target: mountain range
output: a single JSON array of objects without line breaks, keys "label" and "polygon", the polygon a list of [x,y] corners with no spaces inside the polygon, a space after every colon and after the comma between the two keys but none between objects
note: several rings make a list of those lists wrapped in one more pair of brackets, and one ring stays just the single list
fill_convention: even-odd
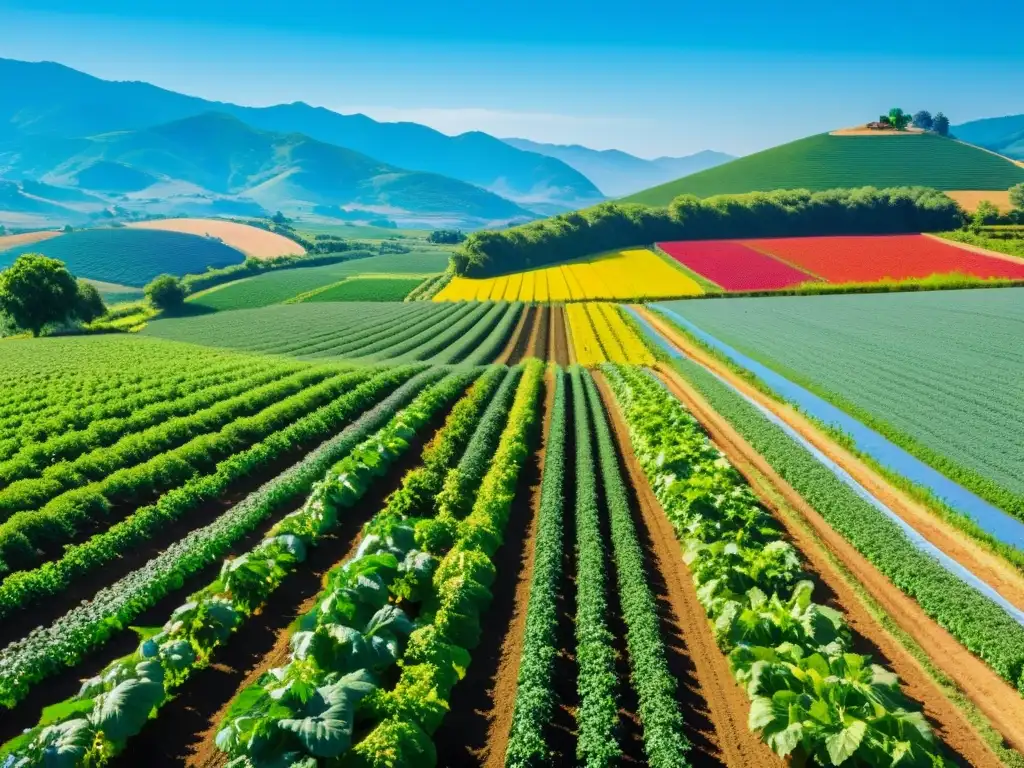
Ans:
[{"label": "mountain range", "polygon": [[1018,115],[984,119],[973,121],[952,127],[951,131],[957,138],[1018,160],[1024,160],[1024,114]]},{"label": "mountain range", "polygon": [[505,142],[518,149],[543,155],[560,160],[581,173],[593,182],[603,194],[609,197],[620,197],[719,165],[734,159],[732,155],[709,150],[682,157],[661,157],[651,160],[643,159],[619,150],[595,150],[579,145],[562,145],[541,143],[519,138],[505,138]]},{"label": "mountain range", "polygon": [[[82,191],[167,200],[171,191],[179,204],[260,205],[287,201],[391,213],[396,220],[445,220],[472,225],[524,219],[594,203],[604,198],[587,176],[555,158],[519,150],[485,133],[471,132],[452,137],[416,123],[381,123],[362,115],[345,115],[299,103],[260,108],[210,101],[177,93],[145,83],[105,81],[53,62],[31,63],[0,58],[0,81],[14,86],[0,89],[0,179],[41,181],[58,186],[72,184]],[[218,131],[230,131],[261,148],[225,177],[225,162],[237,163],[242,155],[216,139]],[[334,186],[311,164],[325,159],[340,179]],[[205,150],[197,128],[214,130]],[[235,118],[232,129],[226,120],[212,120],[211,113]],[[267,160],[267,148],[274,148],[274,162]],[[186,122],[201,116],[205,122]]]}]

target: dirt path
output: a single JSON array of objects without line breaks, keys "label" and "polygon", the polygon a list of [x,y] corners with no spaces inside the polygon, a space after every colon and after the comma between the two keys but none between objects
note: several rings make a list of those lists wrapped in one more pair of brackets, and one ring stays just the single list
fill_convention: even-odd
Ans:
[{"label": "dirt path", "polygon": [[472,651],[472,662],[466,676],[455,688],[451,696],[449,713],[434,736],[439,766],[481,765],[490,768],[502,768],[513,713],[531,580],[533,575],[534,547],[544,458],[554,397],[554,382],[549,372],[545,380],[545,395],[536,449],[521,470],[503,544],[494,557],[498,578],[492,588],[494,599],[483,619],[483,634],[480,645]]},{"label": "dirt path", "polygon": [[572,355],[567,333],[564,305],[550,305],[550,327],[549,358],[558,365],[565,366],[569,365],[573,362]]},{"label": "dirt path", "polygon": [[382,507],[384,499],[397,488],[406,472],[419,464],[422,448],[442,425],[450,409],[444,407],[410,442],[409,450],[390,468],[387,476],[376,483],[333,533],[322,540],[296,572],[287,577],[260,612],[246,620],[228,643],[214,655],[214,665],[197,671],[132,742],[132,748],[113,764],[125,767],[136,764],[131,756],[145,754],[148,767],[185,765],[206,768],[226,764],[227,756],[216,748],[214,740],[221,719],[236,694],[260,677],[264,671],[284,663],[289,656],[290,623],[312,608],[321,589],[323,576],[332,568],[348,559],[358,546],[363,523]]},{"label": "dirt path", "polygon": [[[901,592],[841,536],[719,415],[675,371],[662,371],[662,379],[705,428],[712,439],[750,483],[762,501],[775,515],[820,581],[834,596],[834,604],[842,610],[852,630],[879,660],[898,675],[905,693],[920,704],[939,736],[964,765],[997,766],[1001,764],[967,720],[908,651],[875,621],[849,584],[824,553],[822,547],[837,557],[894,622],[920,645],[938,668],[948,675],[989,718],[1010,744],[1019,750],[1024,743],[1024,721],[1021,717],[1021,696],[926,615],[917,603]],[[787,512],[803,518],[813,531],[813,535],[793,520]]]},{"label": "dirt path", "polygon": [[528,347],[533,325],[533,307],[527,306],[521,312],[515,328],[508,341],[505,348],[494,363],[513,365],[521,361],[528,351]]},{"label": "dirt path", "polygon": [[891,483],[867,464],[835,441],[794,408],[766,396],[734,373],[725,365],[695,345],[655,314],[641,309],[641,314],[674,345],[692,359],[724,378],[741,392],[768,409],[784,421],[819,450],[845,470],[856,480],[934,545],[986,582],[1019,609],[1024,610],[1024,574],[997,555],[989,551]]},{"label": "dirt path", "polygon": [[543,360],[547,360],[548,352],[548,343],[550,332],[550,308],[546,305],[536,305],[534,308],[536,313],[530,342],[528,355]]},{"label": "dirt path", "polygon": [[718,648],[703,608],[698,601],[691,574],[683,561],[681,546],[633,453],[626,425],[603,376],[595,375],[628,474],[624,476],[634,489],[639,508],[638,530],[642,541],[648,538],[649,556],[664,583],[651,583],[663,613],[663,634],[669,647],[670,666],[679,681],[680,704],[689,737],[694,746],[690,756],[693,765],[723,765],[741,767],[782,765],[782,761],[746,727],[749,705],[748,697],[733,680],[725,657]]}]

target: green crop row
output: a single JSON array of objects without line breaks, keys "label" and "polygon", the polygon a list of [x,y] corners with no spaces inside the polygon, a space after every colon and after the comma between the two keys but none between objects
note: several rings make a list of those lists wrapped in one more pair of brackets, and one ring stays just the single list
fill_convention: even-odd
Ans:
[{"label": "green crop row", "polygon": [[607,573],[609,559],[601,529],[598,488],[586,391],[583,379],[585,372],[577,365],[570,370],[572,386],[576,452],[576,612],[575,616],[577,684],[580,705],[576,715],[578,727],[577,757],[581,764],[590,768],[614,765],[622,755],[617,739],[618,711],[614,639],[607,625],[609,613]]},{"label": "green crop row", "polygon": [[935,560],[915,546],[895,523],[859,496],[828,469],[742,398],[699,366],[686,359],[674,363],[682,375],[721,413],[788,483],[794,487],[831,525],[902,591],[917,601],[924,611],[1024,695],[1024,628],[997,605],[944,568]]},{"label": "green crop row", "polygon": [[366,699],[367,713],[378,721],[375,727],[349,751],[345,761],[367,768],[432,768],[436,763],[436,752],[430,737],[447,714],[449,695],[470,664],[470,649],[475,648],[481,638],[481,618],[491,599],[490,587],[497,575],[492,558],[500,546],[522,467],[529,456],[545,365],[535,361],[527,363],[490,468],[480,484],[471,513],[454,527],[455,539],[440,543],[436,521],[424,521],[416,532],[416,539],[431,556],[443,555],[421,596],[423,604],[415,630],[409,635],[397,684],[390,690],[378,689]]},{"label": "green crop row", "polygon": [[522,367],[514,367],[509,371],[488,407],[465,452],[457,465],[446,477],[436,500],[439,513],[447,518],[460,519],[470,512],[476,492],[488,469],[506,422],[508,410],[516,391],[516,386],[522,373]]},{"label": "green crop row", "polygon": [[470,308],[466,308],[462,311],[451,309],[445,312],[430,312],[417,321],[401,327],[395,332],[381,337],[366,345],[360,343],[352,348],[330,353],[333,355],[340,353],[356,357],[371,359],[391,359],[410,351],[432,338],[438,326],[458,322],[469,312]]},{"label": "green crop row", "polygon": [[627,630],[626,638],[633,687],[638,694],[638,713],[643,726],[645,751],[648,765],[658,768],[678,768],[688,765],[685,755],[691,746],[683,731],[683,720],[677,704],[677,684],[669,670],[664,642],[661,636],[655,600],[647,583],[643,554],[631,516],[628,499],[619,467],[618,456],[601,401],[588,371],[585,379],[597,440],[605,499],[610,519],[610,529],[621,610]]},{"label": "green crop row", "polygon": [[478,339],[474,349],[463,361],[468,364],[482,364],[490,362],[496,359],[504,348],[515,327],[520,315],[524,310],[522,303],[516,302],[511,304],[501,319],[493,329],[482,341]]},{"label": "green crop row", "polygon": [[220,461],[249,447],[271,433],[337,397],[349,386],[364,379],[367,373],[361,371],[333,377],[278,402],[253,415],[236,419],[218,432],[200,435],[181,446],[133,467],[117,470],[101,480],[62,494],[37,511],[18,512],[0,526],[0,563],[8,570],[21,570],[34,564],[74,536],[85,526],[94,526],[120,504],[129,504],[177,486],[215,466]]},{"label": "green crop row", "polygon": [[314,294],[304,300],[314,302],[341,301],[360,301],[401,302],[412,291],[418,288],[423,281],[421,277],[362,277],[358,278],[349,278]]},{"label": "green crop row", "polygon": [[[491,338],[496,329],[504,327],[506,338],[521,308],[519,304],[509,305],[503,303],[496,305],[477,323],[467,332],[459,336],[453,336],[444,340],[441,350],[430,357],[430,361],[435,364],[457,363],[471,356],[483,363],[490,362],[494,357],[485,357],[479,353],[488,351],[495,345]],[[441,334],[437,340],[443,339],[445,335]]]},{"label": "green crop row", "polygon": [[[434,505],[422,492],[438,487],[446,469],[451,468],[483,413],[485,403],[501,379],[502,369],[492,369],[459,401],[434,439],[423,451],[423,465],[407,473],[399,490],[390,496],[382,509],[365,525],[363,539],[355,555],[329,572],[313,609],[292,625],[290,658],[283,666],[267,673],[237,696],[222,722],[217,738],[218,747],[243,764],[256,765],[282,759],[290,763],[312,758],[339,758],[350,749],[356,717],[366,720],[376,716],[368,702],[359,705],[370,694],[380,694],[382,682],[398,672],[396,666],[414,625],[402,608],[420,602],[427,593],[440,560],[425,544],[416,517],[423,513],[420,523],[430,522]],[[312,692],[346,714],[324,728],[308,729],[292,725],[310,714],[308,707],[309,697],[302,692]]]},{"label": "green crop row", "polygon": [[256,388],[278,380],[294,372],[295,365],[269,363],[261,369],[254,369],[249,376],[235,378],[229,382],[201,388],[189,395],[159,402],[135,411],[125,417],[94,420],[84,429],[55,435],[47,440],[26,446],[13,458],[0,464],[0,483],[10,483],[16,480],[39,476],[43,470],[57,462],[72,460],[94,449],[111,445],[128,435],[156,425],[160,425],[175,417],[185,417],[219,403],[236,397]]},{"label": "green crop row", "polygon": [[[397,360],[425,360],[443,351],[447,345],[466,334],[489,313],[493,312],[493,307],[483,304],[470,307],[468,313],[453,313],[444,325],[432,324],[423,332],[387,348],[368,357],[372,360],[392,359]],[[362,357],[366,354],[361,351],[358,356]],[[438,327],[445,329],[438,334]]]},{"label": "green crop row", "polygon": [[704,433],[694,418],[654,378],[633,369],[605,367],[626,419],[636,455],[656,495],[682,543],[700,601],[712,623],[716,641],[728,656],[731,672],[752,700],[748,724],[780,756],[798,764],[884,766],[901,765],[937,768],[949,765],[923,714],[904,697],[895,674],[871,662],[870,657],[852,652],[852,636],[841,613],[813,601],[814,583],[805,572],[798,552],[784,537],[777,522],[759,503],[749,486]]},{"label": "green crop row", "polygon": [[0,519],[9,520],[18,512],[33,511],[55,499],[68,490],[105,479],[114,472],[136,466],[160,454],[183,445],[197,436],[213,432],[241,417],[253,414],[280,400],[318,384],[337,372],[324,368],[309,368],[194,412],[159,423],[140,432],[123,436],[111,445],[101,446],[79,456],[72,461],[59,462],[46,467],[38,477],[16,481],[0,492]]},{"label": "green crop row", "polygon": [[534,560],[513,715],[505,757],[506,768],[529,768],[550,764],[552,757],[545,734],[554,714],[556,700],[554,688],[554,667],[557,653],[558,598],[563,576],[564,514],[566,461],[566,393],[565,374],[556,368],[554,372],[555,392],[546,445],[534,548]]},{"label": "green crop row", "polygon": [[336,327],[313,334],[298,333],[292,343],[273,342],[272,351],[276,354],[286,354],[307,357],[338,355],[349,349],[372,343],[419,320],[422,316],[404,309],[399,311],[396,307],[394,312],[363,315],[350,324],[341,323]]},{"label": "green crop row", "polygon": [[[440,409],[458,395],[477,372],[454,373],[427,389],[375,434],[352,449],[314,488],[302,509],[285,517],[248,553],[225,561],[218,578],[174,611],[162,630],[145,640],[135,653],[111,663],[97,676],[86,681],[78,695],[65,704],[65,716],[36,727],[6,746],[9,754],[29,765],[39,762],[58,745],[66,766],[89,766],[101,764],[123,751],[130,739],[141,730],[170,695],[188,679],[193,671],[209,664],[216,649],[226,643],[239,625],[256,611],[305,558],[306,551],[335,527],[340,513],[357,502],[375,478],[385,474],[389,465],[409,447],[409,439]],[[323,709],[310,718],[314,723],[304,723],[322,739],[329,730]]]},{"label": "green crop row", "polygon": [[[138,569],[97,593],[91,600],[72,609],[48,627],[35,629],[25,637],[0,651],[0,666],[7,672],[0,682],[0,705],[12,707],[26,695],[31,685],[67,667],[74,665],[166,595],[180,588],[184,580],[227,555],[236,541],[287,504],[301,498],[330,467],[385,422],[439,372],[430,371],[416,376],[292,467],[273,478],[205,527],[195,530]],[[89,568],[87,544],[68,552],[67,561],[44,565],[42,569],[10,577],[3,587],[5,615],[34,598],[39,600],[65,587],[67,578],[74,575],[76,557]],[[381,394],[406,380],[414,371],[410,368],[386,370],[313,415],[305,427],[313,434],[321,433],[335,422],[371,405]],[[170,516],[184,514],[205,495],[218,495],[223,489],[220,476],[195,481],[195,486],[166,495],[156,510]],[[265,442],[253,459],[265,461],[291,446],[292,439],[306,439],[306,434],[282,434]]]}]

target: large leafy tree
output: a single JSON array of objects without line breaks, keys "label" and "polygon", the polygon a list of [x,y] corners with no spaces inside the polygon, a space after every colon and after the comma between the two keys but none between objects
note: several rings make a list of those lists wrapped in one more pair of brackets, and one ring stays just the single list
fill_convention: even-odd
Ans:
[{"label": "large leafy tree", "polygon": [[38,336],[43,327],[51,323],[62,322],[75,315],[79,299],[78,284],[62,262],[37,253],[30,253],[19,256],[12,266],[0,273],[0,311],[8,315],[17,327]]},{"label": "large leafy tree", "polygon": [[933,125],[933,119],[931,113],[925,110],[921,110],[914,114],[912,124],[916,127],[923,130],[931,130]]},{"label": "large leafy tree", "polygon": [[77,299],[74,314],[78,319],[84,322],[92,322],[106,313],[106,306],[97,288],[92,284],[80,279],[77,282]]},{"label": "large leafy tree", "polygon": [[145,287],[145,295],[155,307],[166,310],[178,307],[183,303],[188,291],[184,284],[175,276],[164,274],[157,277]]},{"label": "large leafy tree", "polygon": [[1009,200],[1014,209],[1024,212],[1024,183],[1016,185],[1009,190]]},{"label": "large leafy tree", "polygon": [[905,130],[911,121],[911,116],[903,111],[901,108],[891,108],[887,116],[889,124],[895,129],[900,131]]},{"label": "large leafy tree", "polygon": [[938,134],[942,136],[949,136],[949,129],[950,125],[949,120],[941,111],[934,116],[932,129]]}]

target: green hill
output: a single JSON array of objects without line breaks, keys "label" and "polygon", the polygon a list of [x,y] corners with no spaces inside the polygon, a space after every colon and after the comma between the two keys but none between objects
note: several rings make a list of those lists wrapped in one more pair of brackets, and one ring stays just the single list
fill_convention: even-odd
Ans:
[{"label": "green hill", "polygon": [[666,206],[677,195],[692,194],[702,197],[779,189],[808,189],[813,191],[833,188],[923,186],[944,190],[1004,190],[1024,180],[1024,169],[1003,158],[979,148],[930,134],[890,136],[838,136],[820,134],[766,150],[632,195],[624,201]]}]

